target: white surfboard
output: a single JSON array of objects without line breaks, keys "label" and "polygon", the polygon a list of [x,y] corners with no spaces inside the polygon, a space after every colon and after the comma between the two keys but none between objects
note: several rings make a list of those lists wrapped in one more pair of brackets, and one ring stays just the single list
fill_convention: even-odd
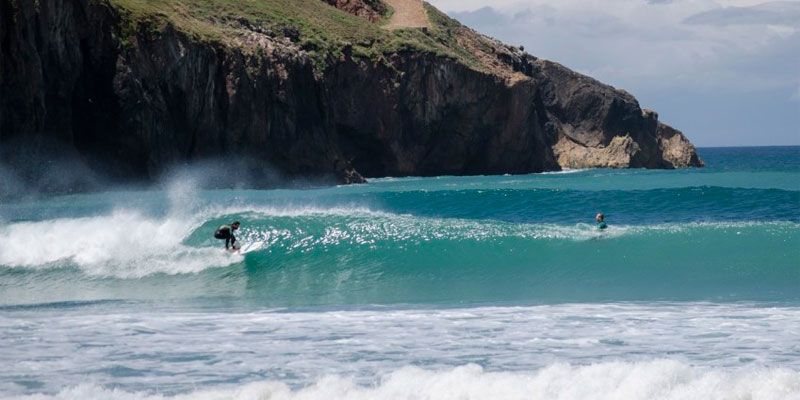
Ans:
[{"label": "white surfboard", "polygon": [[262,242],[251,242],[253,243],[248,243],[238,248],[238,253],[240,254],[244,254],[259,250],[264,247]]}]

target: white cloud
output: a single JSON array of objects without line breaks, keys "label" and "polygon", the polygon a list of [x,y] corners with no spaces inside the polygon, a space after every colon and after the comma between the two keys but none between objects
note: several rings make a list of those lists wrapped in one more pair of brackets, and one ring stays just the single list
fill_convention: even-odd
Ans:
[{"label": "white cloud", "polygon": [[800,101],[800,84],[795,90],[791,96],[790,99],[796,101]]},{"label": "white cloud", "polygon": [[724,26],[733,25],[778,25],[791,26],[800,24],[800,3],[788,1],[776,1],[747,7],[727,7],[717,8],[690,16],[684,21],[691,24],[700,24]]},{"label": "white cloud", "polygon": [[638,0],[625,1],[611,0],[600,2],[588,2],[584,0],[560,0],[556,2],[547,0],[494,0],[490,2],[483,0],[427,0],[439,8],[447,12],[471,11],[488,6],[500,10],[512,11],[540,5],[551,5],[559,8],[563,7],[567,8],[619,9],[621,3],[627,3],[627,8],[635,8],[641,5],[658,5],[673,4],[688,9],[696,9],[696,12],[723,7],[743,7],[754,6],[765,3],[763,0]]}]

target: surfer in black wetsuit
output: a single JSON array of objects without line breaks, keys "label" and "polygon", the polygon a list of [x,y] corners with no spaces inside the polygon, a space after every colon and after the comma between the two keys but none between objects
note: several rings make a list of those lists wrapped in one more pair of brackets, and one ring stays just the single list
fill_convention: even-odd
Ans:
[{"label": "surfer in black wetsuit", "polygon": [[225,239],[225,248],[227,249],[231,248],[236,249],[236,244],[235,246],[236,239],[233,233],[238,229],[240,225],[240,221],[236,221],[229,225],[222,225],[215,231],[214,236],[217,239]]}]

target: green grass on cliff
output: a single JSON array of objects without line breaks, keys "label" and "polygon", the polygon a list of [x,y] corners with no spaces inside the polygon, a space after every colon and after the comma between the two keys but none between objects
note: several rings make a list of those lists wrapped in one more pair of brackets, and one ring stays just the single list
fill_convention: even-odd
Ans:
[{"label": "green grass on cliff", "polygon": [[430,52],[455,59],[472,66],[478,65],[478,61],[465,49],[458,44],[453,35],[453,30],[458,23],[426,4],[432,27],[426,33],[419,29],[388,30],[381,27],[381,23],[373,23],[337,9],[320,0],[91,0],[99,2],[107,2],[119,12],[123,20],[122,38],[125,43],[135,34],[157,35],[170,26],[198,40],[229,45],[242,45],[239,39],[251,29],[276,37],[292,36],[297,32],[296,43],[310,54],[322,68],[329,57],[339,57],[346,46],[351,46],[354,56],[378,61],[385,55],[405,50]]}]

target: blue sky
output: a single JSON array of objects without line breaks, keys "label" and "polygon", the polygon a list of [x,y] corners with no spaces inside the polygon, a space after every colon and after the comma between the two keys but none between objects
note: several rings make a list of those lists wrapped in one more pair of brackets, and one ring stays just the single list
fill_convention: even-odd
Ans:
[{"label": "blue sky", "polygon": [[767,2],[743,0],[606,0],[602,1],[572,0],[428,0],[433,4],[475,30],[514,45],[524,45],[526,51],[538,57],[553,60],[634,94],[642,106],[658,111],[661,120],[681,130],[700,146],[800,145],[800,0]]}]

